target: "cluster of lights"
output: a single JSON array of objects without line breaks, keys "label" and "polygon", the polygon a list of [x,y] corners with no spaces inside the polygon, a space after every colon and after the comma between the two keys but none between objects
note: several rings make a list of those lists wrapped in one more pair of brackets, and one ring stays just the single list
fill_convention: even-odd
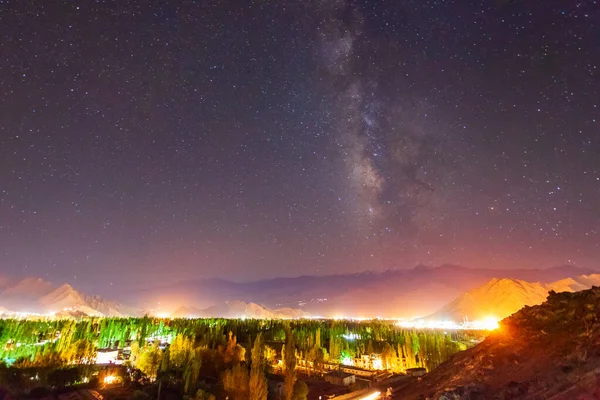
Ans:
[{"label": "cluster of lights", "polygon": [[[50,311],[46,313],[41,313],[25,311],[4,311],[0,313],[0,318],[23,319],[47,319],[60,318],[64,318],[67,316],[61,316],[57,317],[57,311]],[[62,311],[66,312],[77,311],[77,307],[65,307]],[[98,314],[93,316],[99,316]]]},{"label": "cluster of lights", "polygon": [[499,328],[499,324],[498,319],[492,317],[488,317],[478,321],[467,321],[459,323],[447,320],[429,320],[419,319],[407,321],[398,321],[397,325],[404,328],[425,329],[463,330],[486,330],[491,331]]},{"label": "cluster of lights", "polygon": [[340,361],[342,365],[349,366],[354,366],[354,361],[351,357],[345,356],[343,357],[342,357]]},{"label": "cluster of lights", "polygon": [[342,334],[341,336],[348,341],[359,340],[361,339],[361,336],[359,334],[353,333]]}]

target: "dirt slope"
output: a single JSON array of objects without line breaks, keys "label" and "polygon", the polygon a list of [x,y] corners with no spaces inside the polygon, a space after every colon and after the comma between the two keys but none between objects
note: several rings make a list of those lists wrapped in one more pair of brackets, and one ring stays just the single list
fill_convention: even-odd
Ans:
[{"label": "dirt slope", "polygon": [[456,355],[420,381],[409,382],[393,398],[406,399],[528,399],[532,400],[543,399],[561,400],[574,399],[600,399],[600,288],[594,287],[588,290],[572,293],[550,293],[546,302],[538,306],[526,307],[501,322],[501,327],[478,346]]}]

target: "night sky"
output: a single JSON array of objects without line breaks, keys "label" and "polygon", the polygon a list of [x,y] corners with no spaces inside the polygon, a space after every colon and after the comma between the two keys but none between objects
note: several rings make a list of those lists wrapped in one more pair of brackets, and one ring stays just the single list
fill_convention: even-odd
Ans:
[{"label": "night sky", "polygon": [[483,268],[542,268],[565,263],[595,268],[600,258],[600,2],[591,0],[337,1],[314,0],[280,1],[38,1],[0,0],[0,269],[5,275],[34,276],[88,286],[127,284],[151,285],[191,278],[220,277],[239,281],[279,276],[340,273],[452,263]]}]

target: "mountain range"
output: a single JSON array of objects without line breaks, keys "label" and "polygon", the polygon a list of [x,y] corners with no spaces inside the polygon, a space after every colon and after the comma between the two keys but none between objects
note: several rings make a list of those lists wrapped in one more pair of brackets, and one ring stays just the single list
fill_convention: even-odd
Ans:
[{"label": "mountain range", "polygon": [[525,306],[539,305],[545,301],[550,291],[561,292],[573,292],[588,289],[594,286],[600,286],[600,274],[591,274],[567,278],[548,283],[532,282],[509,278],[493,279],[483,285],[462,294],[433,314],[425,319],[461,321],[466,319],[482,321],[487,318],[502,319],[516,312]]},{"label": "mountain range", "polygon": [[[106,300],[98,296],[88,296],[76,290],[70,285],[65,283],[59,286],[40,278],[29,277],[7,285],[0,292],[0,315],[7,317],[13,316],[17,313],[27,313],[49,315],[49,314],[62,317],[107,316],[115,317],[152,315],[163,316],[163,314],[154,310],[140,310],[126,307],[116,302]],[[192,306],[182,306],[169,316],[173,318],[206,318],[211,317],[234,318],[260,318],[265,319],[306,317],[309,313],[296,309],[286,308],[272,309],[253,303],[238,301],[230,301],[215,304],[204,309],[200,309]]]},{"label": "mountain range", "polygon": [[6,286],[0,292],[0,305],[6,314],[21,312],[43,314],[55,314],[61,316],[79,316],[83,315],[94,316],[122,316],[130,314],[132,311],[115,302],[106,300],[98,296],[90,296],[80,293],[67,283],[57,286],[41,278],[28,277]]},{"label": "mountain range", "polygon": [[[429,267],[421,265],[411,269],[338,275],[291,277],[240,283],[220,279],[190,280],[176,284],[155,287],[140,291],[120,289],[115,297],[110,300],[82,293],[68,284],[57,285],[40,278],[27,278],[11,283],[4,283],[0,288],[0,312],[25,311],[46,314],[52,312],[62,315],[96,315],[115,316],[151,314],[164,316],[169,315],[185,317],[195,316],[210,317],[291,318],[309,315],[327,317],[363,317],[412,318],[431,314],[443,308],[466,292],[467,297],[447,310],[451,314],[463,317],[472,313],[464,304],[470,303],[469,296],[494,298],[493,303],[499,303],[501,293],[508,292],[513,299],[506,298],[503,302],[514,306],[541,303],[549,290],[578,290],[589,287],[594,282],[594,270],[571,266],[561,266],[543,270],[521,269],[496,270],[448,265]],[[496,284],[476,292],[469,292],[496,278]],[[502,279],[512,279],[518,290],[503,288],[507,283]],[[554,282],[539,286],[530,282]]]},{"label": "mountain range", "polygon": [[258,304],[240,301],[231,301],[222,303],[202,309],[193,307],[183,306],[179,308],[169,316],[172,318],[212,318],[216,317],[225,318],[246,318],[269,319],[276,319],[299,318],[307,317],[310,315],[302,310],[289,308],[271,309]]},{"label": "mountain range", "polygon": [[287,307],[302,310],[312,315],[328,317],[346,316],[363,317],[410,318],[431,314],[461,294],[484,284],[494,278],[510,278],[533,282],[547,282],[599,272],[591,269],[572,266],[560,266],[547,269],[496,269],[470,268],[453,265],[445,265],[438,267],[421,266],[410,269],[379,272],[367,272],[352,274],[279,278],[240,283],[219,279],[209,279],[189,280],[175,284],[160,286],[142,291],[128,292],[129,298],[122,300],[133,304],[138,303],[141,308],[148,308],[157,303],[174,310],[183,304],[192,305],[201,309],[220,303],[242,299],[274,309]]}]

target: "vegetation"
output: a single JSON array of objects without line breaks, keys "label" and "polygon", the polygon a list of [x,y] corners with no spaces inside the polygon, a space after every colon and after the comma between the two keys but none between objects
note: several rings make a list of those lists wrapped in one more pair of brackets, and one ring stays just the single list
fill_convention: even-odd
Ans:
[{"label": "vegetation", "polygon": [[283,361],[285,377],[285,392],[286,400],[291,400],[294,392],[294,386],[296,382],[296,364],[295,343],[294,336],[291,330],[288,327],[286,330],[286,339],[285,344],[283,348],[284,349],[282,357]]},{"label": "vegetation", "polygon": [[267,398],[268,390],[267,382],[265,374],[265,357],[264,344],[262,338],[262,333],[259,333],[254,342],[252,350],[252,361],[249,382],[249,388],[250,400],[263,400]]},{"label": "vegetation", "polygon": [[[144,317],[140,318],[106,318],[18,320],[0,320],[0,356],[6,365],[0,372],[0,377],[11,386],[17,386],[27,369],[36,369],[37,384],[56,387],[69,385],[90,377],[99,350],[128,348],[129,366],[134,368],[131,376],[122,379],[138,382],[154,383],[159,388],[179,388],[180,395],[190,399],[209,399],[211,395],[225,395],[232,399],[265,400],[267,392],[266,371],[270,369],[279,370],[284,373],[287,399],[299,399],[305,397],[303,384],[297,381],[295,367],[302,360],[309,374],[321,374],[326,363],[347,362],[364,355],[380,354],[382,368],[399,372],[411,367],[421,366],[432,369],[458,351],[466,348],[474,338],[482,338],[483,332],[420,330],[403,329],[388,321],[308,320],[166,319]],[[218,390],[205,388],[199,383],[206,378],[214,379],[218,384]],[[70,372],[67,367],[76,369]]]}]

